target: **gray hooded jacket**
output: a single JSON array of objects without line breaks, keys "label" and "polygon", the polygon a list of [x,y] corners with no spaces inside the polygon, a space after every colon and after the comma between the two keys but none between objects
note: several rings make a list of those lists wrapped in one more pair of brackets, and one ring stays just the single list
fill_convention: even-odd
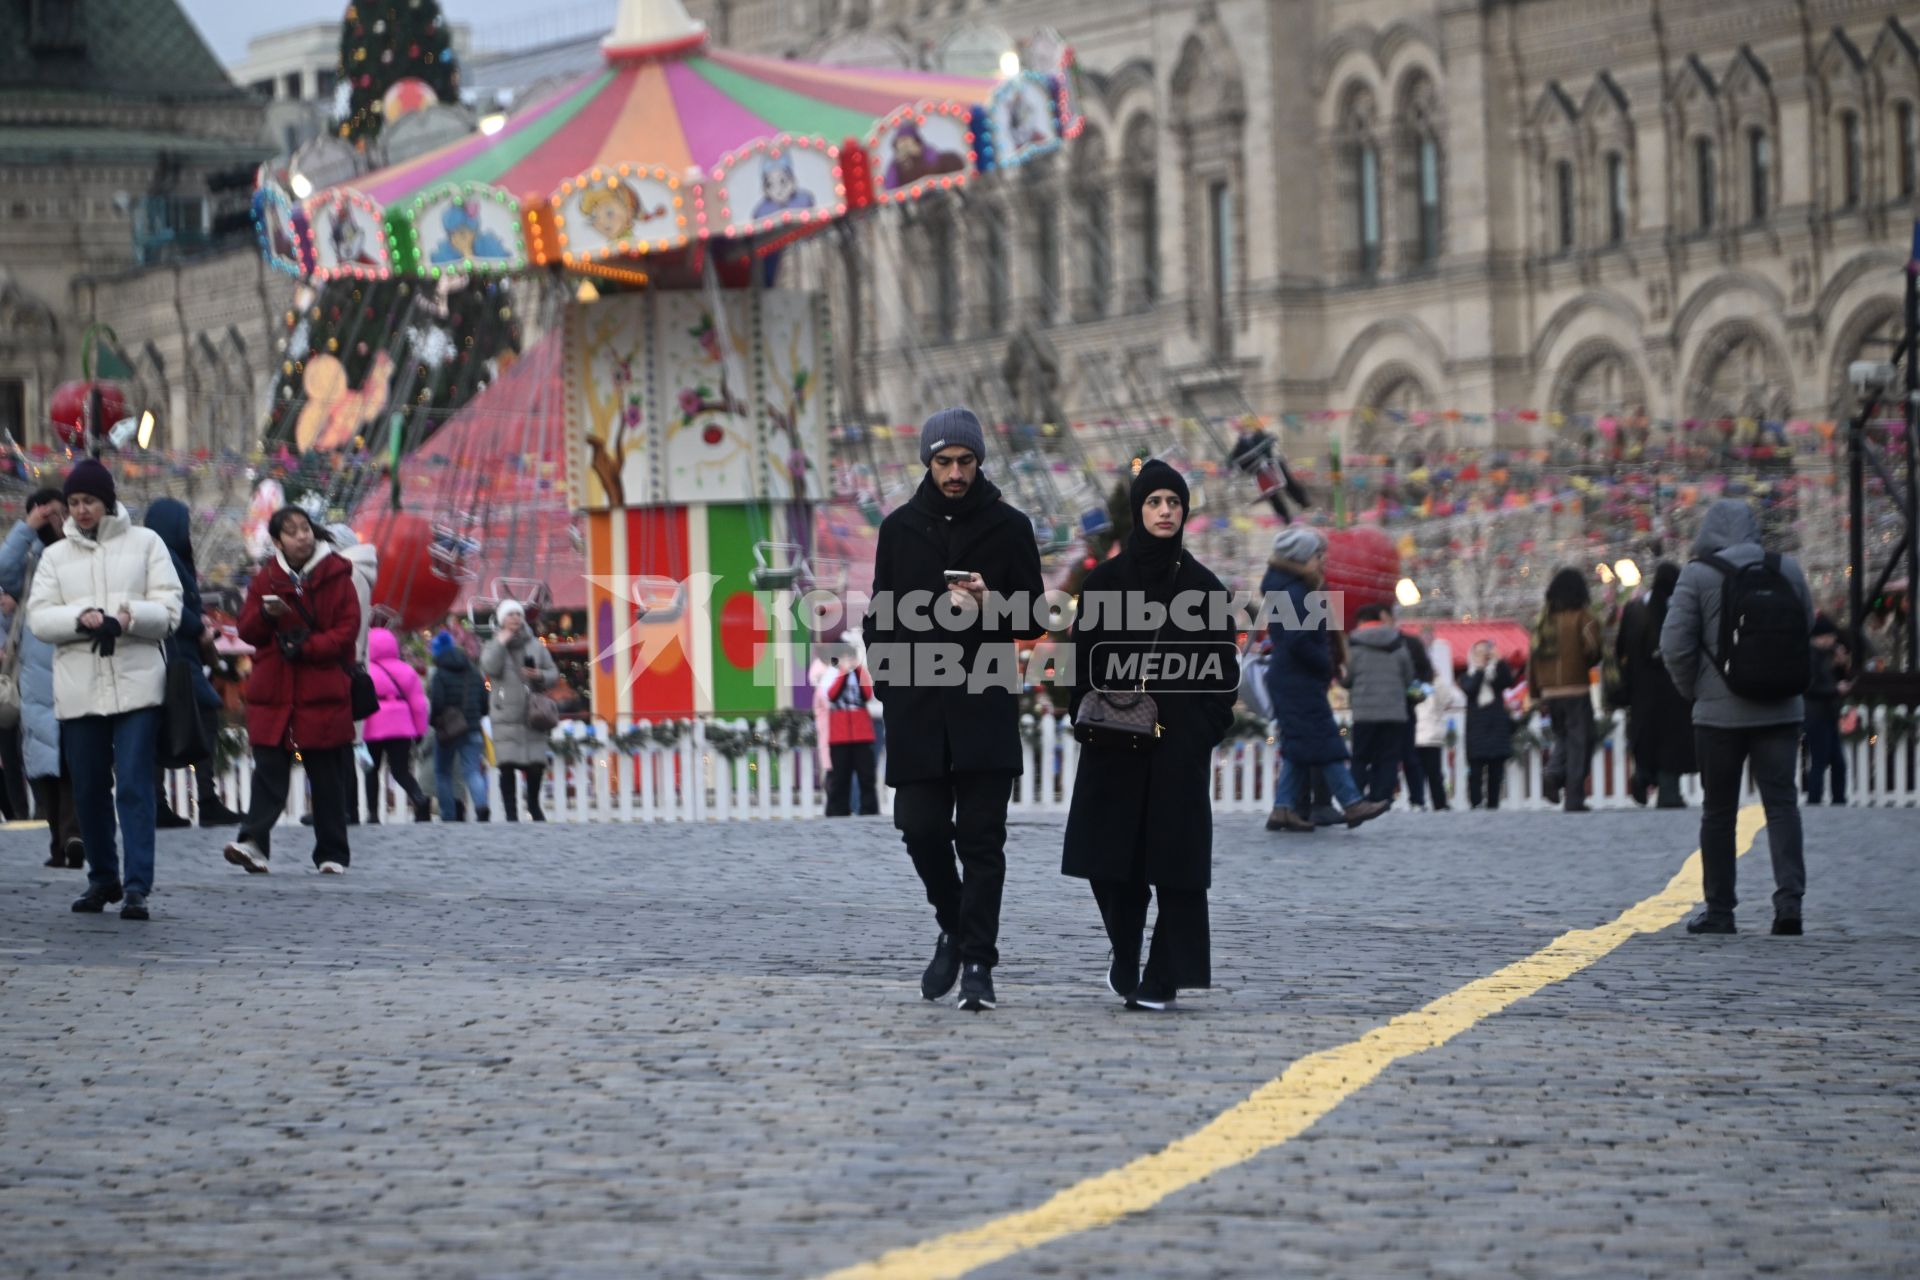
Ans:
[{"label": "gray hooded jacket", "polygon": [[[1721,728],[1752,728],[1801,723],[1804,717],[1803,699],[1796,697],[1774,702],[1757,702],[1732,693],[1706,652],[1719,644],[1724,577],[1703,558],[1716,553],[1736,568],[1761,561],[1765,553],[1760,543],[1757,520],[1746,501],[1723,498],[1709,509],[1693,547],[1693,560],[1684,567],[1671,600],[1659,642],[1663,662],[1681,696],[1694,700],[1693,723],[1697,726]],[[1809,634],[1814,620],[1810,594],[1800,566],[1791,556],[1781,555],[1781,568],[1803,603]]]},{"label": "gray hooded jacket", "polygon": [[1349,668],[1350,710],[1354,722],[1406,722],[1412,717],[1406,694],[1416,677],[1409,646],[1397,628],[1390,623],[1376,623],[1349,632]]}]

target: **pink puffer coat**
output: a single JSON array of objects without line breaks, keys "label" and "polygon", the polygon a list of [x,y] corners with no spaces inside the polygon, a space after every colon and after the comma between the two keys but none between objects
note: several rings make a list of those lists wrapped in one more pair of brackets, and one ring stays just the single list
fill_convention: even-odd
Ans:
[{"label": "pink puffer coat", "polygon": [[373,628],[368,635],[368,670],[379,696],[380,710],[365,722],[363,739],[368,742],[417,739],[428,731],[428,705],[418,673],[401,658],[397,638],[387,628]]}]

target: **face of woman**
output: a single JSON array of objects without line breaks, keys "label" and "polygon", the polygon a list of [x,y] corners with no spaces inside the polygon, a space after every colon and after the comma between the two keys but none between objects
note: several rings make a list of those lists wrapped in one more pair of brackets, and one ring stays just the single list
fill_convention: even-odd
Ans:
[{"label": "face of woman", "polygon": [[91,532],[96,529],[106,513],[105,504],[97,497],[87,494],[75,494],[68,501],[68,510],[76,525],[84,531]]},{"label": "face of woman", "polygon": [[314,554],[316,540],[312,526],[305,518],[293,517],[286,521],[277,540],[277,545],[289,565],[298,571]]},{"label": "face of woman", "polygon": [[1171,489],[1162,489],[1150,493],[1143,504],[1142,515],[1147,531],[1157,538],[1169,538],[1175,536],[1180,530],[1183,518],[1183,508],[1179,497]]}]

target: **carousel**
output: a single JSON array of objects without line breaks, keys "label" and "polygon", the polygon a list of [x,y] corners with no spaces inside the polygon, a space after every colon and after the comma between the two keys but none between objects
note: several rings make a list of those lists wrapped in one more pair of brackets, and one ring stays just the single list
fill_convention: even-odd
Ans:
[{"label": "carousel", "polygon": [[[815,509],[826,497],[829,428],[834,416],[828,308],[819,293],[780,284],[782,253],[798,241],[886,206],[933,197],[1052,152],[1080,131],[1069,51],[1054,66],[990,80],[912,71],[811,65],[718,50],[678,0],[623,0],[600,67],[476,133],[405,162],[296,196],[284,184],[264,178],[254,200],[264,254],[307,281],[405,279],[425,298],[450,281],[506,277],[541,282],[528,352],[403,463],[401,414],[392,414],[393,485],[362,498],[353,524],[383,552],[378,602],[402,626],[430,625],[460,600],[550,605],[557,594],[578,596],[588,619],[593,716],[610,724],[714,714],[751,715],[810,705],[805,653],[819,615],[794,606],[804,596],[846,591],[845,573],[817,554]],[[344,431],[376,432],[388,401],[356,408]],[[557,580],[567,563],[584,564],[584,589]],[[395,376],[392,404],[405,406],[404,379]]]}]

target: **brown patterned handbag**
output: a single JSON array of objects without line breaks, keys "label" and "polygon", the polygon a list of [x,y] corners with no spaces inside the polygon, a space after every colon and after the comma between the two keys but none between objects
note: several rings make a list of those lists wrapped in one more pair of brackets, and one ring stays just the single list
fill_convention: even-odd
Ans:
[{"label": "brown patterned handbag", "polygon": [[[1156,745],[1162,733],[1156,700],[1146,692],[1143,677],[1136,689],[1123,691],[1090,690],[1083,698],[1074,719],[1074,736],[1083,745],[1140,750]],[[1156,634],[1148,655],[1155,653],[1165,625]],[[1173,569],[1177,573],[1180,562],[1177,558]]]}]

